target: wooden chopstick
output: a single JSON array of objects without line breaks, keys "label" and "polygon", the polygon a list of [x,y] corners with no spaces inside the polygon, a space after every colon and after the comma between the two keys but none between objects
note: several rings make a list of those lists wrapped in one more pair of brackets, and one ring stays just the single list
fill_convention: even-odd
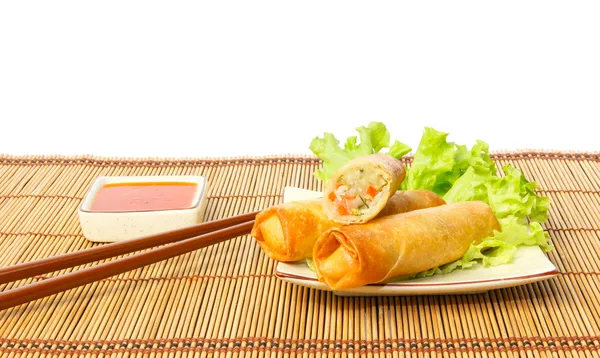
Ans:
[{"label": "wooden chopstick", "polygon": [[149,248],[172,243],[215,230],[251,220],[253,220],[259,211],[249,213],[204,223],[184,228],[153,235],[103,245],[84,250],[28,262],[3,268],[0,268],[0,284],[6,283],[71,267],[101,260]]},{"label": "wooden chopstick", "polygon": [[144,252],[63,275],[6,291],[0,293],[0,310],[2,310],[80,286],[164,260],[246,234],[250,233],[254,224],[254,220],[250,221],[170,244]]}]

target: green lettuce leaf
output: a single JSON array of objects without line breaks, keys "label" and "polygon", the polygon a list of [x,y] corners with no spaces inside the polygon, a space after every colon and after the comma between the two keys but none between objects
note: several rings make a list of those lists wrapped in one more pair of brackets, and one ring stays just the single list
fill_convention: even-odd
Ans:
[{"label": "green lettuce leaf", "polygon": [[479,200],[480,201],[487,201],[488,193],[488,188],[486,184],[491,180],[495,180],[496,179],[495,175],[487,174],[477,174],[476,170],[472,167],[469,167],[461,177],[455,181],[453,185],[445,194],[442,198],[448,203]]},{"label": "green lettuce leaf", "polygon": [[485,141],[477,140],[475,145],[469,151],[465,145],[457,145],[457,151],[455,155],[455,165],[454,172],[461,176],[471,167],[479,175],[496,175],[496,166],[489,156],[489,146]]},{"label": "green lettuce leaf", "polygon": [[505,176],[495,181],[491,181],[487,184],[488,188],[488,203],[492,208],[496,216],[500,219],[508,217],[514,217],[518,218],[522,221],[527,217],[531,220],[537,222],[543,222],[548,218],[549,198],[537,195],[534,190],[538,188],[536,182],[529,182],[520,170],[507,165],[503,167]]},{"label": "green lettuce leaf", "polygon": [[408,171],[407,177],[401,188],[409,190],[424,189],[432,191],[442,196],[451,189],[456,181],[471,168],[479,176],[492,175],[496,172],[495,164],[489,156],[489,147],[487,143],[478,140],[470,150],[465,146],[446,141],[449,133],[440,132],[430,127],[426,127],[417,150],[411,167]]},{"label": "green lettuce leaf", "polygon": [[493,236],[485,238],[478,244],[473,244],[462,258],[454,262],[401,279],[425,277],[437,274],[449,273],[457,269],[467,269],[477,264],[481,264],[485,267],[506,264],[511,262],[518,247],[523,245],[530,246],[536,245],[546,251],[553,250],[548,235],[539,224],[548,218],[549,198],[538,195],[534,191],[537,187],[536,182],[529,182],[520,170],[508,165],[503,167],[504,177],[499,177],[494,173],[483,171],[478,173],[476,167],[480,169],[486,166],[476,165],[469,167],[444,196],[448,203],[466,201],[482,201],[489,204],[501,224],[501,232],[495,232]]},{"label": "green lettuce leaf", "polygon": [[457,176],[453,171],[455,163],[456,146],[452,143],[448,143],[446,139],[449,133],[439,132],[430,127],[426,127],[416,152],[414,156],[412,165],[402,186],[403,189],[422,189],[429,190],[441,195],[449,189]]},{"label": "green lettuce leaf", "polygon": [[389,150],[388,154],[398,159],[409,153],[412,149],[411,147],[407,145],[396,140]]},{"label": "green lettuce leaf", "polygon": [[[332,134],[327,132],[321,137],[315,137],[311,142],[309,147],[312,152],[320,158],[323,162],[322,168],[315,171],[314,175],[325,183],[339,169],[349,161],[357,157],[378,153],[384,148],[390,147],[390,134],[385,125],[380,122],[372,122],[366,127],[362,126],[355,129],[359,132],[360,142],[357,142],[358,137],[354,136],[347,138],[342,149],[338,139]],[[396,140],[390,149],[389,154],[399,159],[406,154],[411,151],[410,147]]]},{"label": "green lettuce leaf", "polygon": [[522,245],[538,245],[544,250],[552,250],[547,233],[543,231],[541,224],[548,218],[549,198],[538,195],[535,191],[538,187],[536,183],[528,181],[520,170],[508,165],[502,168],[504,176],[498,177],[495,163],[490,159],[488,143],[478,140],[470,150],[465,146],[446,141],[448,133],[438,132],[431,128],[426,128],[414,158],[414,163],[408,170],[405,189],[424,189],[431,190],[442,196],[446,202],[482,201],[488,203],[501,224],[501,232],[497,232],[492,236],[484,239],[477,245],[473,244],[461,259],[410,277],[424,277],[471,267],[476,264],[487,266],[505,264],[511,262],[518,247]]}]

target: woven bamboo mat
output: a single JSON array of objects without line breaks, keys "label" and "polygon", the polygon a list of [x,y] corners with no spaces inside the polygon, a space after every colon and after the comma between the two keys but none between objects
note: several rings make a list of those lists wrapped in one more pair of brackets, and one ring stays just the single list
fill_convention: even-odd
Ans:
[{"label": "woven bamboo mat", "polygon": [[[493,155],[499,166],[510,163],[524,171],[527,177],[538,182],[552,201],[551,215],[546,227],[556,248],[548,256],[561,273],[549,281],[473,295],[344,298],[282,282],[274,276],[275,262],[265,257],[256,244],[247,236],[0,312],[0,353],[1,357],[52,355],[127,356],[132,355],[209,356],[337,356],[359,355],[397,357],[409,354],[417,356],[459,356],[598,357],[600,325],[600,155],[577,153],[520,152]],[[281,202],[281,192],[286,185],[319,190],[320,184],[311,174],[321,163],[314,158],[289,157],[197,160],[135,160],[82,157],[22,157],[0,156],[0,267],[91,247],[81,234],[76,210],[91,182],[99,175],[147,175],[192,174],[206,175],[210,183],[205,221],[260,209]],[[0,291],[49,277],[40,277],[0,286]]]}]

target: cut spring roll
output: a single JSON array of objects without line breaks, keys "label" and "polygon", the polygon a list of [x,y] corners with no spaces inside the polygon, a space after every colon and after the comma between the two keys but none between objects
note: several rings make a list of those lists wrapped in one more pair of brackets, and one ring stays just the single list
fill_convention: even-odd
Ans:
[{"label": "cut spring roll", "polygon": [[[256,217],[254,226],[251,234],[256,240],[265,254],[273,259],[284,262],[296,261],[312,257],[314,244],[322,233],[338,224],[328,218],[323,211],[321,199],[291,202],[273,206],[259,213]],[[424,190],[399,191],[389,201],[380,215],[388,215],[406,212],[445,204],[444,200],[433,192]]]},{"label": "cut spring roll", "polygon": [[361,225],[343,226],[329,229],[315,242],[313,260],[319,281],[326,283],[333,290],[359,287],[364,285],[381,282],[391,278],[418,273],[456,260],[463,256],[471,244],[494,234],[494,230],[500,231],[500,226],[490,207],[486,203],[473,201],[449,204],[410,212],[404,214],[381,217]]},{"label": "cut spring roll", "polygon": [[339,224],[349,224],[364,223],[376,217],[385,206],[388,199],[392,197],[405,179],[406,173],[404,166],[400,161],[391,156],[383,154],[375,154],[356,158],[350,161],[339,170],[326,184],[323,191],[323,202],[324,210],[328,217]]}]

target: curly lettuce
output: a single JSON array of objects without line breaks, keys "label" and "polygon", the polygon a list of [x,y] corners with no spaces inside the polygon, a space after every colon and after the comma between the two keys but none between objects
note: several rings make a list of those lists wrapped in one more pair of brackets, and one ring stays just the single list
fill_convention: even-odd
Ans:
[{"label": "curly lettuce", "polygon": [[466,146],[447,141],[448,133],[440,132],[427,126],[414,156],[412,165],[402,186],[403,189],[412,190],[423,189],[432,191],[439,195],[443,195],[452,188],[453,184],[470,168],[481,174],[491,174],[495,172],[495,165],[488,153],[489,148],[486,142],[478,141],[469,151]]},{"label": "curly lettuce", "polygon": [[[520,170],[506,164],[502,169],[504,176],[498,176],[494,162],[490,159],[488,144],[478,140],[470,151],[464,146],[459,146],[446,142],[446,133],[441,133],[429,128],[423,135],[422,143],[435,143],[443,154],[435,153],[436,149],[428,145],[423,147],[427,155],[421,154],[421,158],[425,158],[409,169],[408,177],[413,179],[406,187],[410,189],[427,189],[437,191],[448,203],[468,201],[482,201],[488,204],[500,222],[501,230],[492,236],[485,238],[478,244],[472,244],[463,257],[457,261],[408,277],[410,278],[423,277],[451,272],[457,269],[464,269],[480,264],[486,267],[510,263],[513,259],[518,247],[523,245],[530,246],[537,245],[545,251],[553,250],[548,235],[540,225],[548,218],[549,201],[548,197],[538,195],[535,191],[538,187],[536,183],[528,181]],[[446,166],[434,162],[443,157],[446,158]],[[435,185],[430,185],[433,181],[429,178],[425,179],[421,175],[436,178]],[[436,166],[437,170],[424,169]]]},{"label": "curly lettuce", "polygon": [[[519,246],[538,246],[548,252],[554,248],[541,224],[548,219],[549,198],[536,193],[537,183],[528,180],[520,170],[507,164],[502,169],[503,175],[499,177],[496,164],[489,155],[489,147],[486,142],[479,140],[470,148],[447,141],[449,133],[441,132],[426,126],[413,159],[412,165],[407,169],[407,177],[399,189],[410,190],[424,189],[432,191],[443,197],[449,203],[467,201],[482,201],[489,204],[500,223],[502,230],[476,244],[472,244],[461,259],[421,273],[397,279],[415,278],[448,273],[458,269],[467,269],[479,263],[485,267],[511,263]],[[318,178],[325,181],[350,159],[363,155],[371,154],[389,146],[390,134],[381,122],[371,122],[368,127],[357,128],[361,139],[360,145],[356,143],[356,137],[348,138],[343,149],[338,146],[338,142],[332,134],[326,132],[323,138],[314,138],[310,149],[323,160],[323,168],[314,173]],[[412,149],[396,140],[388,153],[398,158],[409,153]]]}]

